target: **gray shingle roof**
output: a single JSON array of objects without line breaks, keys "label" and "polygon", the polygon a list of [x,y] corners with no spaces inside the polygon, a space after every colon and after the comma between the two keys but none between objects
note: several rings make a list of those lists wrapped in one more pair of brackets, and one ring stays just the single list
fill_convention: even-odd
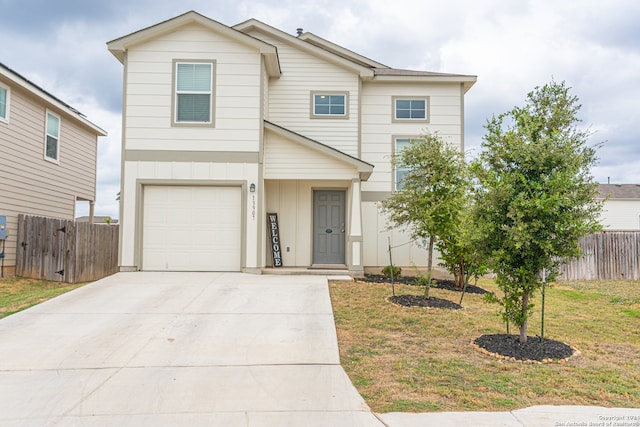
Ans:
[{"label": "gray shingle roof", "polygon": [[599,184],[599,191],[602,198],[609,196],[610,199],[640,199],[640,184]]}]

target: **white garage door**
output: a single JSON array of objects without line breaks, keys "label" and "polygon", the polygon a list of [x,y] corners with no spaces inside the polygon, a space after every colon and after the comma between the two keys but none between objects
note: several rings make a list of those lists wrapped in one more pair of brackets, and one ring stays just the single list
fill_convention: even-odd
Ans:
[{"label": "white garage door", "polygon": [[142,269],[150,271],[239,271],[241,267],[241,191],[239,187],[169,186],[144,186],[143,251]]}]

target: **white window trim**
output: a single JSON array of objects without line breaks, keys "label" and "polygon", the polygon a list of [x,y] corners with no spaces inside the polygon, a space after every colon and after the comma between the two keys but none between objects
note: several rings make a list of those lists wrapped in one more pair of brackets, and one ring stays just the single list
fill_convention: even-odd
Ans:
[{"label": "white window trim", "polygon": [[[392,96],[392,122],[412,122],[429,123],[430,113],[430,97],[426,96]],[[404,100],[408,101],[419,100],[425,101],[425,118],[397,118],[396,107],[398,100]]]},{"label": "white window trim", "polygon": [[[415,139],[415,137],[403,135],[392,136],[392,151],[394,158],[398,155],[397,148],[397,144],[398,140],[408,140],[410,144],[412,139]],[[396,164],[392,162],[392,192],[401,191],[401,189],[398,189],[397,170]]]},{"label": "white window trim", "polygon": [[7,123],[8,125],[10,118],[10,114],[11,92],[11,88],[2,83],[0,83],[0,88],[5,89],[6,93],[6,101],[5,116],[0,116],[0,122]]},{"label": "white window trim", "polygon": [[[62,132],[62,121],[60,115],[56,114],[49,110],[46,110],[45,114],[44,145],[44,158],[46,161],[58,164],[60,163],[60,148]],[[58,132],[56,148],[56,159],[47,156],[47,145],[48,143],[47,138],[49,135],[47,130],[48,128],[48,121],[49,115],[56,117],[58,120]]]},{"label": "white window trim", "polygon": [[[312,91],[310,95],[310,119],[349,119],[349,91]],[[333,96],[343,96],[345,100],[345,110],[344,114],[315,114],[315,97],[320,95]]]},{"label": "white window trim", "polygon": [[[215,127],[215,118],[216,68],[216,60],[184,59],[173,59],[172,78],[172,110],[171,125],[175,127]],[[208,122],[199,122],[177,121],[177,112],[178,104],[177,100],[178,96],[177,84],[178,72],[177,73],[178,64],[199,64],[197,63],[211,64],[211,89],[209,92],[198,92],[200,93],[210,95],[210,113]],[[199,93],[193,91],[189,91],[190,94],[194,94]]]}]

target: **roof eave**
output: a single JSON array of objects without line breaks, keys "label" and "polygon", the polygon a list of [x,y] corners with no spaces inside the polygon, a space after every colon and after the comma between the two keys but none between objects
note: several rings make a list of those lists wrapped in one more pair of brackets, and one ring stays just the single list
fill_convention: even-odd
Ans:
[{"label": "roof eave", "polygon": [[289,34],[261,22],[255,19],[249,19],[230,28],[232,28],[242,33],[246,33],[254,30],[265,33],[279,40],[292,45],[310,54],[324,59],[330,62],[356,73],[363,79],[370,79],[374,77],[374,72],[372,68],[366,67],[342,57],[334,53],[321,48],[312,44],[299,39]]},{"label": "roof eave", "polygon": [[464,85],[465,93],[477,82],[477,76],[467,75],[469,76],[464,75],[422,76],[417,75],[413,76],[399,75],[377,75],[371,80],[375,82],[386,82],[409,83],[460,83]]},{"label": "roof eave", "polygon": [[257,39],[209,18],[194,11],[190,11],[181,15],[108,42],[107,45],[109,51],[123,64],[127,49],[133,46],[144,42],[150,40],[159,35],[191,23],[197,23],[214,31],[221,32],[233,39],[244,44],[258,49],[261,54],[265,56],[267,69],[270,77],[279,77],[281,73],[277,50],[275,46],[269,44],[261,40]]},{"label": "roof eave", "polygon": [[98,136],[106,136],[109,134],[106,131],[90,121],[81,113],[64,103],[33,83],[27,80],[23,77],[15,73],[14,71],[4,67],[0,67],[0,73],[12,82],[33,95],[43,100],[51,106],[65,113],[80,123],[85,127],[89,129]]}]

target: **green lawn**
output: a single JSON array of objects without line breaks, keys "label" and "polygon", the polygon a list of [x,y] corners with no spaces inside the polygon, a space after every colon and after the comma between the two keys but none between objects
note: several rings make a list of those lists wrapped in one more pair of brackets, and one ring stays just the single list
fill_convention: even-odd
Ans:
[{"label": "green lawn", "polygon": [[[412,411],[479,411],[508,410],[536,405],[597,405],[611,407],[640,407],[640,282],[565,283],[548,288],[546,294],[545,337],[564,342],[580,350],[581,355],[563,363],[536,365],[502,360],[480,353],[472,347],[471,341],[483,334],[506,333],[504,325],[496,314],[499,306],[484,303],[480,295],[467,294],[463,302],[464,310],[450,310],[401,307],[385,301],[391,294],[390,286],[366,283],[332,282],[330,288],[338,333],[341,361],[356,387],[375,412]],[[540,298],[538,294],[534,313],[529,325],[529,335],[540,334]],[[431,295],[459,302],[460,293],[433,288]],[[422,294],[423,288],[396,284],[396,294]],[[478,285],[490,291],[497,291],[495,284],[487,279]]]},{"label": "green lawn", "polygon": [[79,287],[84,284],[72,284],[20,278],[15,277],[13,278],[0,278],[0,318],[5,317]]}]

